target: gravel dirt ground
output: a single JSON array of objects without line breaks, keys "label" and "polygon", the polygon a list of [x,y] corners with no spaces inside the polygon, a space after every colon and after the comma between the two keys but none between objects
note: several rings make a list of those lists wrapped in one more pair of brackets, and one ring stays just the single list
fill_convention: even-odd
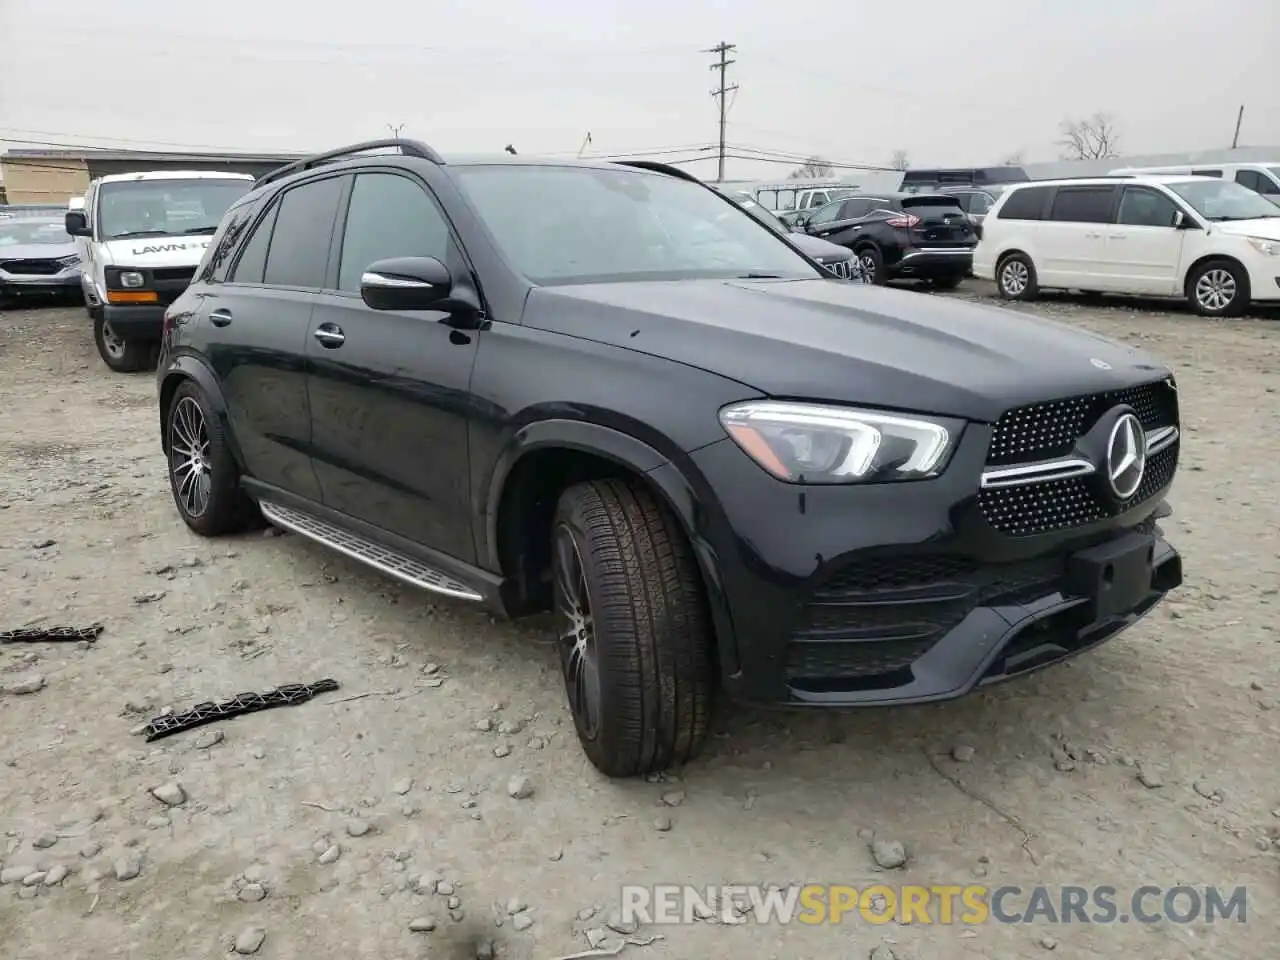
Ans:
[{"label": "gravel dirt ground", "polygon": [[[105,624],[97,643],[0,645],[0,954],[7,960],[226,958],[235,948],[266,958],[471,960],[492,941],[498,958],[546,960],[587,950],[626,883],[761,883],[1111,885],[1124,897],[1140,885],[1247,886],[1247,923],[875,925],[851,915],[839,926],[698,924],[641,927],[625,958],[902,958],[1275,958],[1280,900],[1280,431],[1274,418],[1280,384],[1280,327],[1264,318],[1209,323],[1167,305],[1060,298],[1021,308],[1153,350],[1178,372],[1186,435],[1166,531],[1185,554],[1186,586],[1135,630],[1078,660],[949,704],[827,716],[723,707],[704,757],[660,782],[608,782],[589,768],[575,740],[545,622],[512,625],[402,586],[294,536],[255,535],[210,542],[188,533],[170,502],[150,375],[114,376],[99,361],[81,308],[7,310],[0,318],[0,626]],[[303,705],[251,715],[148,744],[133,730],[161,710],[328,676],[343,687]],[[882,869],[868,849],[871,838],[904,844],[906,865]],[[533,795],[514,800],[509,780],[528,776]],[[955,295],[990,297],[972,283]]]}]

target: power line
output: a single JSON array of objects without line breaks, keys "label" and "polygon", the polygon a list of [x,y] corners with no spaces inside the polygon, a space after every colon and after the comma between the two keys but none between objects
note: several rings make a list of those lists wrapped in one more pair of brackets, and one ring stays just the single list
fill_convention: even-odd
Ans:
[{"label": "power line", "polygon": [[718,54],[720,60],[709,67],[713,71],[719,71],[719,87],[711,93],[718,102],[719,114],[719,146],[718,181],[723,182],[725,175],[726,125],[727,102],[726,97],[728,93],[737,91],[738,84],[726,86],[726,73],[728,66],[736,62],[727,58],[727,54],[736,49],[736,45],[722,41],[717,46],[701,52]]}]

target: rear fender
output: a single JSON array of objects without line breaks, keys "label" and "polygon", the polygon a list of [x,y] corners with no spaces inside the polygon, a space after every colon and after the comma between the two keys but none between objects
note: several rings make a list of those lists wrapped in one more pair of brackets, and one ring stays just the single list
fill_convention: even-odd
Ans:
[{"label": "rear fender", "polygon": [[166,421],[172,397],[183,381],[193,381],[199,386],[210,405],[212,414],[218,418],[238,468],[243,472],[244,460],[234,433],[230,427],[225,397],[215,374],[203,360],[191,354],[179,354],[171,358],[160,380],[159,393],[159,408],[162,448],[168,453]]}]

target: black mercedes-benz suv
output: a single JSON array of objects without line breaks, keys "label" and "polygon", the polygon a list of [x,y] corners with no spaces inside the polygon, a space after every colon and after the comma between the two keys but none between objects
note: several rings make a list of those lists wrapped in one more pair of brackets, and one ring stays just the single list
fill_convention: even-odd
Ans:
[{"label": "black mercedes-benz suv", "polygon": [[160,425],[175,503],[186,525],[206,537],[243,529],[265,518],[420,587],[515,616],[553,609],[569,704],[583,748],[599,770],[619,777],[688,760],[705,736],[715,693],[796,705],[890,704],[946,699],[1082,652],[1132,625],[1181,582],[1180,558],[1158,528],[1179,455],[1178,394],[1170,371],[1142,352],[1022,314],[837,280],[730,200],[681,171],[653,164],[445,158],[415,140],[362,144],[295,163],[267,176],[225,216],[191,285],[166,313],[158,379]]}]

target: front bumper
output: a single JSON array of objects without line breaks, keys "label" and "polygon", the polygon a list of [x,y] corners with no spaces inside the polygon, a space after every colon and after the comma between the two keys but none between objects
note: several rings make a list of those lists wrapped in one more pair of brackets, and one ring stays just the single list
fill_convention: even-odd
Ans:
[{"label": "front bumper", "polygon": [[78,291],[81,286],[81,274],[79,268],[74,268],[55,274],[13,274],[0,269],[0,291],[15,295],[61,295]]},{"label": "front bumper", "polygon": [[147,341],[160,341],[162,334],[163,320],[166,307],[161,304],[104,304],[101,309],[104,319],[116,334],[126,340]]},{"label": "front bumper", "polygon": [[889,276],[897,278],[925,278],[966,274],[971,270],[973,261],[973,247],[949,247],[947,248],[930,248],[909,250],[897,261],[886,268]]},{"label": "front bumper", "polygon": [[[1013,538],[991,527],[974,493],[991,438],[991,427],[970,424],[944,476],[931,481],[861,486],[799,487],[774,481],[727,439],[691,454],[695,466],[717,497],[696,536],[716,622],[723,685],[731,696],[744,700],[801,705],[852,706],[924,702],[958,697],[986,684],[1016,676],[1078,654],[1122,632],[1148,612],[1182,580],[1180,557],[1155,526],[1168,482],[1121,515],[1051,533]],[[1130,534],[1150,536],[1150,582],[1121,609],[1095,613],[1095,599],[1080,588],[1071,559]]]}]

